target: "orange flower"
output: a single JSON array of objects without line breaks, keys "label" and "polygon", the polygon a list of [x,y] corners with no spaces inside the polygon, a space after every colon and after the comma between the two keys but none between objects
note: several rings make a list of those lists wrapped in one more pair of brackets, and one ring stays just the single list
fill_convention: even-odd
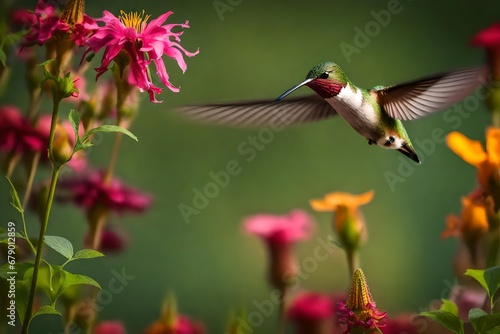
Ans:
[{"label": "orange flower", "polygon": [[364,218],[358,208],[359,206],[367,204],[373,199],[374,191],[369,191],[363,194],[357,195],[340,192],[329,193],[321,200],[311,200],[310,203],[313,209],[317,211],[331,211],[335,212],[334,229],[337,232],[344,247],[352,250],[357,248],[366,240],[366,231]]},{"label": "orange flower", "polygon": [[477,175],[479,183],[485,188],[489,190],[492,180],[493,182],[492,176],[498,175],[500,164],[500,128],[489,127],[486,132],[486,153],[484,150],[480,142],[470,139],[458,132],[452,132],[447,136],[446,141],[448,147],[465,161],[477,168],[478,173]]},{"label": "orange flower", "polygon": [[452,236],[460,237],[470,252],[472,260],[476,262],[476,258],[477,245],[481,237],[487,232],[489,227],[488,218],[488,211],[487,204],[481,189],[475,191],[468,196],[462,198],[462,207],[461,218],[451,214],[446,217],[446,227],[440,237],[445,238]]}]

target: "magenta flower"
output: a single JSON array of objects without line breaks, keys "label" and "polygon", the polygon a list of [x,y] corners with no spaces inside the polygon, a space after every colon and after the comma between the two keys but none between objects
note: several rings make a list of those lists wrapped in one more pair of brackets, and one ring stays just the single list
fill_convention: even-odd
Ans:
[{"label": "magenta flower", "polygon": [[102,18],[96,20],[106,24],[97,29],[93,36],[88,39],[87,44],[89,48],[87,52],[91,51],[96,53],[103,48],[105,48],[100,67],[96,69],[98,78],[107,70],[111,61],[122,55],[127,55],[128,60],[124,63],[129,65],[128,78],[129,84],[138,87],[141,92],[147,91],[151,102],[161,102],[156,100],[155,95],[161,93],[162,89],[154,85],[148,73],[148,67],[151,62],[155,64],[156,72],[163,84],[173,92],[178,92],[179,88],[171,85],[162,56],[165,55],[177,61],[178,65],[184,73],[187,67],[182,55],[190,57],[195,56],[200,51],[188,52],[179,43],[182,32],[173,32],[172,29],[176,27],[189,28],[188,21],[183,24],[163,24],[172,12],[165,13],[148,23],[149,15],[134,13],[129,14],[122,12],[118,18],[108,11],[104,11]]},{"label": "magenta flower", "polygon": [[100,172],[94,172],[83,175],[79,175],[72,179],[65,179],[60,184],[60,188],[63,193],[57,198],[62,201],[70,201],[86,210],[96,207],[98,205],[106,208],[111,211],[118,213],[123,213],[127,211],[138,212],[142,212],[148,209],[152,202],[152,198],[148,195],[142,193],[132,188],[125,186],[121,181],[114,179],[107,184],[103,180],[104,173]]},{"label": "magenta flower", "polygon": [[298,270],[295,258],[292,252],[292,245],[297,241],[307,239],[310,235],[314,226],[312,220],[306,212],[299,210],[295,210],[287,215],[281,216],[266,214],[257,215],[249,217],[244,220],[244,228],[248,233],[256,235],[262,238],[267,244],[270,260],[269,276],[270,282],[273,286],[283,292],[287,286],[296,275]]},{"label": "magenta flower", "polygon": [[382,312],[378,310],[372,297],[363,272],[360,268],[355,270],[351,283],[349,295],[347,301],[338,303],[338,308],[337,313],[341,324],[347,325],[347,329],[344,333],[367,333],[376,332],[378,328],[385,326],[386,312]]},{"label": "magenta flower", "polygon": [[47,149],[49,133],[47,132],[41,131],[31,124],[30,120],[22,114],[18,108],[14,106],[0,106],[0,151],[21,153],[38,151],[42,151]]},{"label": "magenta flower", "polygon": [[60,18],[55,8],[48,4],[43,0],[39,0],[34,13],[35,17],[29,16],[25,16],[24,18],[28,23],[34,19],[34,24],[29,25],[30,30],[25,36],[25,42],[22,47],[36,45],[43,45],[52,37],[59,34],[69,34],[72,41],[79,46],[83,46],[89,36],[97,26],[93,19],[83,13],[82,22],[68,22]]},{"label": "magenta flower", "polygon": [[126,331],[124,325],[119,321],[106,321],[98,324],[94,329],[93,334],[126,334]]},{"label": "magenta flower", "polygon": [[[115,231],[106,227],[102,232],[100,236],[101,239],[99,243],[99,248],[98,250],[106,254],[115,253],[119,253],[123,251],[126,246],[126,240],[119,234]],[[91,244],[91,235],[86,236],[85,244]]]},{"label": "magenta flower", "polygon": [[491,26],[480,31],[475,35],[471,41],[472,46],[481,47],[489,49],[500,49],[500,23],[493,23]]},{"label": "magenta flower", "polygon": [[288,311],[288,316],[294,323],[299,334],[328,334],[333,333],[334,323],[334,305],[331,296],[310,292],[304,292],[295,297]]},{"label": "magenta flower", "polygon": [[400,314],[393,318],[389,317],[385,319],[385,326],[380,329],[383,334],[419,334],[421,328],[412,322],[414,318],[415,314],[406,314],[402,313],[404,314]]}]

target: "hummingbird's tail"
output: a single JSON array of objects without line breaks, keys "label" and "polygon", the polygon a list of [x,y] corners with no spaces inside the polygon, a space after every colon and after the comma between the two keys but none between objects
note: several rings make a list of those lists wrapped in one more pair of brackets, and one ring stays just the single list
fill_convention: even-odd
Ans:
[{"label": "hummingbird's tail", "polygon": [[418,157],[418,156],[413,148],[410,143],[405,143],[398,149],[397,150],[402,153],[409,158],[417,163],[419,163],[420,165],[421,162]]}]

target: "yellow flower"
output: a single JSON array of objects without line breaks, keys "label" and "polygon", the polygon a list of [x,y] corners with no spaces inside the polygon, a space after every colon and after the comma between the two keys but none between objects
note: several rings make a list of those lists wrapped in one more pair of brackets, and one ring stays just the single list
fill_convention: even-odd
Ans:
[{"label": "yellow flower", "polygon": [[450,149],[468,163],[476,167],[478,172],[477,176],[479,182],[484,188],[489,189],[492,181],[492,176],[498,173],[500,165],[500,128],[489,127],[486,132],[486,152],[483,148],[480,142],[475,140],[470,139],[458,132],[453,132],[448,135],[446,139],[446,143]]},{"label": "yellow flower", "polygon": [[359,247],[366,237],[364,218],[360,211],[358,209],[359,206],[367,204],[373,199],[374,193],[373,191],[369,191],[360,195],[356,195],[348,193],[338,192],[328,193],[322,200],[311,200],[310,203],[313,209],[317,211],[331,211],[335,212],[334,229],[338,234],[344,247],[350,249]]}]

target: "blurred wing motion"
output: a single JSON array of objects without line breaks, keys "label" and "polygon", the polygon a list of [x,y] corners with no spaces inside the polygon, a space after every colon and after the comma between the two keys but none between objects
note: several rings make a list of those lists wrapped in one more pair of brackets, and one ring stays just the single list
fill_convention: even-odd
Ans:
[{"label": "blurred wing motion", "polygon": [[222,104],[190,105],[181,107],[179,111],[183,114],[195,119],[212,123],[251,126],[283,126],[321,120],[336,115],[336,111],[322,98],[316,95],[304,96],[306,97],[293,98],[280,101],[268,100],[250,101]]},{"label": "blurred wing motion", "polygon": [[369,92],[376,95],[379,102],[388,115],[399,120],[413,120],[434,112],[445,109],[470,95],[475,88],[486,82],[488,71],[486,67],[470,68],[444,73],[421,79],[379,89],[373,89]]}]

